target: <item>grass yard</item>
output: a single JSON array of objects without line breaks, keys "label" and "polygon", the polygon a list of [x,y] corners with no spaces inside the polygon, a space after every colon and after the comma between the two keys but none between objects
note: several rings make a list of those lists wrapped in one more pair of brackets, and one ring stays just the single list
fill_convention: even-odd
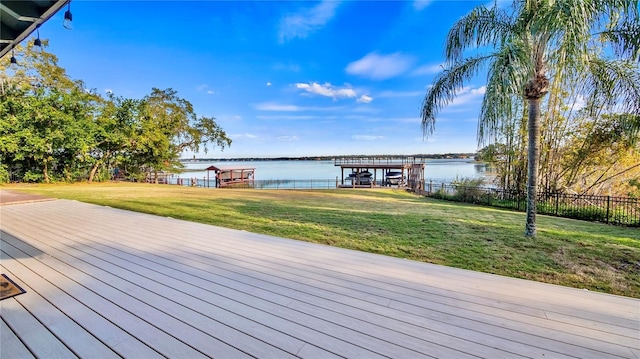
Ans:
[{"label": "grass yard", "polygon": [[424,198],[399,190],[245,190],[193,188],[174,186],[125,183],[95,184],[11,185],[3,188],[80,201],[254,232],[325,244],[449,266],[640,298],[640,230],[538,215],[538,237],[534,239],[524,237],[525,214],[496,209]]}]

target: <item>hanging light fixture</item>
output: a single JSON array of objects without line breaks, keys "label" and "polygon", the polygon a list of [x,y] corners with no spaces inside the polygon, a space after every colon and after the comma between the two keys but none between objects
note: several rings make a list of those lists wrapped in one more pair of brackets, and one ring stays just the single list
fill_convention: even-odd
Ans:
[{"label": "hanging light fixture", "polygon": [[17,61],[14,55],[14,50],[12,47],[12,55],[10,59],[10,63],[13,64],[17,64]]},{"label": "hanging light fixture", "polygon": [[37,30],[37,37],[34,41],[34,46],[42,47],[42,45],[39,35],[39,26],[41,25],[38,25]]},{"label": "hanging light fixture", "polygon": [[67,12],[65,10],[64,17],[63,26],[67,29],[71,30],[72,28],[72,21],[73,17],[71,12],[70,9],[70,2],[69,0]]}]

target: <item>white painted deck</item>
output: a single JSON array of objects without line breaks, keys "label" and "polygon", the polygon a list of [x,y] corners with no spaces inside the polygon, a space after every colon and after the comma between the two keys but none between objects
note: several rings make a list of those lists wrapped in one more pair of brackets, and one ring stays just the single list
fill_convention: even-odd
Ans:
[{"label": "white painted deck", "polygon": [[231,358],[333,358],[338,357],[361,358],[640,358],[640,300],[473,272],[227,229],[64,200],[0,206],[1,269],[28,292],[0,302],[0,358],[108,358],[112,357]]}]

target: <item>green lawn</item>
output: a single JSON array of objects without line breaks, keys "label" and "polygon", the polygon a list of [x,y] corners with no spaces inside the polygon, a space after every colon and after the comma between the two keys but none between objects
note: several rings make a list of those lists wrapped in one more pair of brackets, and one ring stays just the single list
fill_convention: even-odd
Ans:
[{"label": "green lawn", "polygon": [[640,230],[538,215],[538,237],[534,239],[524,237],[524,214],[496,209],[424,198],[399,190],[222,190],[173,186],[124,183],[101,184],[13,185],[4,188],[81,201],[255,232],[314,242],[485,272],[640,298]]}]

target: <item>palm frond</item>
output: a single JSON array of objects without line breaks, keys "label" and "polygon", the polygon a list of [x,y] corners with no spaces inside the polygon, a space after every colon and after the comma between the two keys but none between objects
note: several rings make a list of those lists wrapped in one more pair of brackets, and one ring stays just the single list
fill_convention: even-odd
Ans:
[{"label": "palm frond", "polygon": [[[615,55],[619,57],[623,55],[638,58],[640,46],[640,26],[638,22],[638,0],[566,0],[562,1],[555,1],[538,16],[531,31],[545,33],[549,36],[549,48],[554,50],[550,55],[559,61],[570,64],[576,72],[588,69],[590,60],[588,54],[593,53],[594,48],[606,46],[603,41],[611,46]],[[599,39],[593,35],[599,35],[600,42],[594,42]]]},{"label": "palm frond", "polygon": [[526,47],[519,43],[513,43],[503,46],[495,55],[489,69],[485,95],[483,99],[478,125],[478,145],[489,143],[498,136],[504,123],[508,123],[520,114],[523,103],[522,91],[527,80],[527,75],[533,66]]},{"label": "palm frond", "polygon": [[601,32],[599,34],[603,42],[610,44],[616,57],[621,58],[626,58],[632,61],[640,62],[640,23],[637,18],[634,20],[626,19],[622,21],[614,27]]},{"label": "palm frond", "polygon": [[454,100],[457,91],[463,87],[464,83],[476,75],[482,66],[494,56],[490,55],[472,57],[443,70],[434,80],[432,85],[427,92],[423,101],[421,113],[423,136],[427,136],[432,134],[435,128],[435,118],[438,112],[445,106]]},{"label": "palm frond", "polygon": [[496,6],[489,8],[482,6],[478,6],[468,14],[457,21],[449,31],[445,43],[445,56],[446,60],[450,65],[460,61],[465,50],[469,48],[479,48],[485,46],[497,46],[508,38],[512,30],[512,20],[508,13]]},{"label": "palm frond", "polygon": [[589,70],[584,79],[585,87],[585,96],[593,106],[606,108],[612,111],[627,113],[635,115],[640,115],[640,74],[636,62],[617,60],[610,60],[599,58],[591,58]]}]

